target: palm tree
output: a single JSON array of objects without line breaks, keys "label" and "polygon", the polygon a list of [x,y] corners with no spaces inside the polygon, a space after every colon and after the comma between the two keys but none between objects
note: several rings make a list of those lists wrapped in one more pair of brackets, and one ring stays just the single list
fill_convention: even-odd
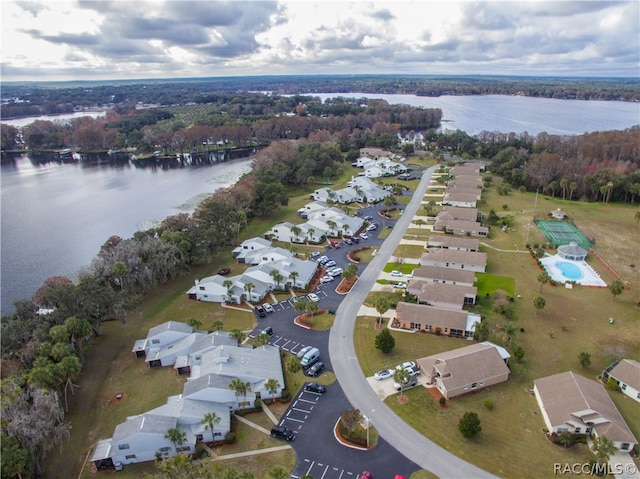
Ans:
[{"label": "palm tree", "polygon": [[236,392],[236,395],[241,395],[243,398],[243,406],[246,402],[246,396],[248,392],[251,392],[251,386],[249,382],[244,382],[237,378],[233,378],[230,383],[228,387],[232,390]]},{"label": "palm tree", "polygon": [[222,282],[223,287],[227,288],[227,301],[230,301],[232,297],[232,288],[234,284],[234,282],[228,279]]},{"label": "palm tree", "polygon": [[562,177],[559,184],[562,190],[562,197],[563,201],[565,199],[567,187],[569,182],[567,177]]},{"label": "palm tree", "polygon": [[541,285],[540,288],[540,292],[542,292],[542,288],[544,284],[546,284],[550,282],[552,278],[546,270],[544,270],[538,275],[537,280]]},{"label": "palm tree", "polygon": [[178,452],[178,446],[181,446],[186,440],[186,432],[181,432],[176,428],[170,428],[167,432],[164,437],[172,442],[177,454]]},{"label": "palm tree", "polygon": [[291,232],[294,234],[294,238],[297,239],[298,239],[299,235],[300,234],[302,230],[299,226],[295,225],[294,224],[291,228]]},{"label": "palm tree", "polygon": [[593,441],[593,445],[592,450],[596,453],[598,465],[602,465],[604,461],[605,462],[609,460],[610,456],[616,453],[618,449],[615,446],[612,440],[605,436],[599,436]]},{"label": "palm tree", "polygon": [[216,320],[212,322],[211,327],[213,331],[219,331],[223,329],[224,325],[223,321],[217,320]]},{"label": "palm tree", "polygon": [[536,309],[536,317],[539,311],[543,309],[546,305],[546,300],[542,297],[539,296],[535,298],[534,297],[533,304]]},{"label": "palm tree", "polygon": [[372,303],[376,310],[379,314],[378,324],[381,325],[383,321],[383,314],[388,311],[390,306],[389,302],[386,297],[378,294],[373,297]]},{"label": "palm tree", "polygon": [[312,242],[313,240],[313,236],[315,232],[315,229],[313,228],[308,228],[307,231],[307,242],[308,244],[310,238],[311,240]]},{"label": "palm tree", "polygon": [[550,189],[552,193],[552,198],[556,197],[555,196],[555,191],[558,187],[558,182],[554,180],[555,181],[551,181],[548,186],[548,189]]},{"label": "palm tree", "polygon": [[418,225],[418,241],[420,238],[420,230],[421,226],[426,224],[426,222],[425,221],[421,219],[418,219],[413,222]]},{"label": "palm tree", "polygon": [[637,227],[639,223],[640,225],[640,211],[637,211],[634,217],[636,221],[636,225]]},{"label": "palm tree", "polygon": [[513,324],[509,323],[504,323],[503,326],[503,331],[505,342],[505,344],[510,343],[511,340],[516,333],[516,328]]},{"label": "palm tree", "polygon": [[345,223],[345,224],[342,225],[342,236],[344,236],[346,235],[349,228],[349,225]]},{"label": "palm tree", "polygon": [[410,381],[410,374],[406,369],[402,368],[398,368],[394,370],[393,376],[393,380],[400,385],[400,397],[404,397],[403,393],[405,385]]},{"label": "palm tree", "polygon": [[615,297],[623,292],[624,288],[624,282],[623,284],[620,280],[616,280],[609,284],[608,288],[610,292],[612,295],[613,301],[615,301]]},{"label": "palm tree", "polygon": [[345,269],[342,274],[342,278],[347,282],[357,275],[357,265],[352,263],[348,265]]},{"label": "palm tree", "polygon": [[201,424],[205,425],[205,430],[211,428],[212,440],[214,437],[214,426],[220,423],[222,418],[214,412],[207,412],[201,420]]},{"label": "palm tree", "polygon": [[265,345],[269,343],[269,336],[266,332],[262,331],[254,338],[253,342],[256,347],[264,346]]},{"label": "palm tree", "polygon": [[576,182],[571,182],[569,185],[569,200],[571,200],[574,192],[577,188],[578,186]]},{"label": "palm tree", "polygon": [[292,288],[295,288],[295,282],[299,274],[297,271],[291,271],[288,278],[292,280]]},{"label": "palm tree", "polygon": [[334,230],[337,226],[337,224],[335,221],[331,220],[327,220],[326,223],[330,228],[330,230],[332,234],[332,236],[335,236],[334,231]]},{"label": "palm tree", "polygon": [[281,386],[278,380],[273,378],[271,378],[266,381],[264,386],[267,391],[272,395],[272,401],[275,402],[275,394],[277,393]]},{"label": "palm tree", "polygon": [[240,344],[245,340],[246,336],[245,332],[238,328],[234,328],[229,332],[229,336],[236,339],[238,343],[239,344]]},{"label": "palm tree", "polygon": [[116,261],[112,267],[112,273],[115,277],[120,286],[122,292],[124,288],[124,276],[127,271],[126,265],[120,261]]},{"label": "palm tree", "polygon": [[247,301],[251,301],[251,292],[255,287],[254,283],[248,282],[244,285],[244,289],[247,293]]}]

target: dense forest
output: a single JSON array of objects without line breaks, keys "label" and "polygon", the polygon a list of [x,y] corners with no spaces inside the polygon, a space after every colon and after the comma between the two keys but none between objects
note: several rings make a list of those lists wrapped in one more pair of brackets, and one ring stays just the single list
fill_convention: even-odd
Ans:
[{"label": "dense forest", "polygon": [[8,101],[3,104],[0,118],[5,119],[59,113],[67,113],[78,109],[127,103],[153,104],[162,106],[181,105],[221,93],[231,93],[253,91],[270,92],[281,95],[312,95],[319,92],[328,93],[347,93],[351,92],[397,94],[413,94],[421,96],[500,94],[562,99],[640,101],[640,80],[636,78],[570,78],[491,76],[366,75],[299,76],[286,76],[225,77],[181,79],[90,82],[4,83],[2,96]]},{"label": "dense forest", "polygon": [[[484,132],[474,137],[460,131],[445,134],[437,130],[442,111],[400,105],[392,106],[381,100],[335,99],[324,104],[309,96],[289,96],[231,92],[197,93],[187,104],[160,108],[136,108],[136,102],[124,96],[103,119],[80,118],[64,124],[40,120],[22,130],[2,126],[2,148],[59,148],[71,146],[87,150],[113,148],[139,148],[145,151],[160,148],[169,152],[190,152],[221,143],[229,148],[261,144],[255,156],[252,170],[232,187],[219,190],[200,204],[193,213],[168,217],[157,227],[136,233],[132,238],[110,237],[76,282],[63,277],[48,278],[32,298],[16,302],[14,314],[2,317],[2,404],[2,477],[42,475],[40,461],[51,448],[64,441],[70,426],[65,420],[66,401],[85,362],[92,360],[85,353],[87,343],[98,334],[104,321],[126,321],[127,312],[139,305],[143,294],[189,271],[192,266],[210,263],[220,251],[227,250],[254,218],[268,217],[288,203],[291,187],[312,189],[317,180],[340,178],[347,164],[359,157],[359,149],[368,145],[389,148],[405,155],[428,155],[443,163],[451,154],[465,159],[479,158],[490,161],[490,173],[504,177],[508,186],[501,185],[500,194],[509,195],[511,188],[542,192],[574,201],[636,202],[640,194],[640,126],[623,131],[600,132],[571,137]],[[420,130],[425,140],[399,147],[399,135]]]}]

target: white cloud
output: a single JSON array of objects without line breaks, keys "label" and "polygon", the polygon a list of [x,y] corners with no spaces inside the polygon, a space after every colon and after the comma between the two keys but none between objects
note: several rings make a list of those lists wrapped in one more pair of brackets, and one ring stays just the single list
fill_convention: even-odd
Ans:
[{"label": "white cloud", "polygon": [[640,35],[640,1],[543,1],[371,1],[244,1],[174,0],[141,2],[94,0],[79,2],[19,2],[11,0],[2,3],[2,69],[5,80],[33,79],[34,75],[47,79],[58,79],[62,76],[121,77],[170,76],[181,66],[180,76],[190,68],[198,68],[198,76],[315,73],[493,73],[587,75],[618,75],[637,76],[640,53],[637,39]]}]

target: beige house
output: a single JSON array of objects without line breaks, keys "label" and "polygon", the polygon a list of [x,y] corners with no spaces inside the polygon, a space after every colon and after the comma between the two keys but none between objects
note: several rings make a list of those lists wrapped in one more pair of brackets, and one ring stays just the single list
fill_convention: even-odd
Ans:
[{"label": "beige house", "polygon": [[484,272],[486,268],[487,258],[487,254],[482,252],[473,252],[452,250],[450,249],[437,248],[432,250],[430,249],[428,253],[423,254],[420,259],[420,265],[462,269],[470,270],[476,272]]},{"label": "beige house", "polygon": [[460,207],[475,208],[477,207],[477,203],[481,198],[481,193],[479,189],[477,193],[467,189],[460,190],[456,189],[452,190],[447,189],[444,195],[442,202],[443,205],[447,205]]},{"label": "beige house", "polygon": [[475,252],[479,252],[479,240],[475,238],[461,237],[456,237],[448,235],[436,235],[429,237],[425,248],[439,248]]},{"label": "beige house", "polygon": [[566,431],[578,434],[593,434],[598,437],[605,436],[612,441],[620,451],[631,451],[637,441],[603,385],[597,381],[591,380],[570,371],[534,380],[534,392],[547,428],[552,433],[560,434]]},{"label": "beige house", "polygon": [[408,282],[407,290],[410,294],[416,297],[420,303],[445,309],[461,310],[465,306],[473,306],[476,302],[477,288],[473,286],[468,286],[438,283],[416,279],[413,279]]},{"label": "beige house", "polygon": [[458,220],[448,220],[436,219],[433,231],[441,231],[448,234],[452,234],[462,236],[487,237],[489,233],[489,228],[476,221]]},{"label": "beige house", "polygon": [[446,399],[477,391],[487,387],[507,381],[510,372],[506,362],[508,355],[503,349],[489,342],[484,342],[437,354],[416,360],[417,364],[427,380],[427,384],[434,384]]},{"label": "beige house", "polygon": [[441,220],[445,221],[450,220],[458,220],[471,221],[475,222],[478,221],[478,210],[475,208],[464,208],[452,206],[444,206],[440,212],[437,216],[437,220]]},{"label": "beige house", "polygon": [[423,331],[455,337],[472,339],[477,324],[481,322],[481,317],[477,315],[464,311],[450,310],[412,303],[400,302],[397,306],[395,319],[398,321],[400,328],[414,331]]},{"label": "beige house", "polygon": [[623,359],[620,361],[616,361],[603,372],[603,380],[606,381],[610,378],[612,378],[616,381],[622,392],[636,401],[640,403],[640,362],[629,359]]},{"label": "beige house", "polygon": [[473,286],[476,280],[475,274],[473,271],[453,268],[445,268],[433,266],[421,266],[413,270],[412,274],[414,279],[419,280],[436,283],[467,286]]}]

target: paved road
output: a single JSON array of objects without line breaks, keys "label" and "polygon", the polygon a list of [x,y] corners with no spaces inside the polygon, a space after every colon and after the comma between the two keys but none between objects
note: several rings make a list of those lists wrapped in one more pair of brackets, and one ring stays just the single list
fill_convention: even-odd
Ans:
[{"label": "paved road", "polygon": [[332,365],[337,378],[351,405],[365,414],[384,440],[412,461],[443,479],[451,478],[472,479],[496,477],[441,448],[402,421],[395,413],[380,400],[374,390],[370,387],[358,362],[353,341],[353,333],[358,310],[401,239],[411,220],[418,210],[422,198],[427,189],[432,174],[436,167],[432,167],[425,172],[409,204],[390,234],[347,297],[337,309],[335,321],[330,333],[328,347]]}]

